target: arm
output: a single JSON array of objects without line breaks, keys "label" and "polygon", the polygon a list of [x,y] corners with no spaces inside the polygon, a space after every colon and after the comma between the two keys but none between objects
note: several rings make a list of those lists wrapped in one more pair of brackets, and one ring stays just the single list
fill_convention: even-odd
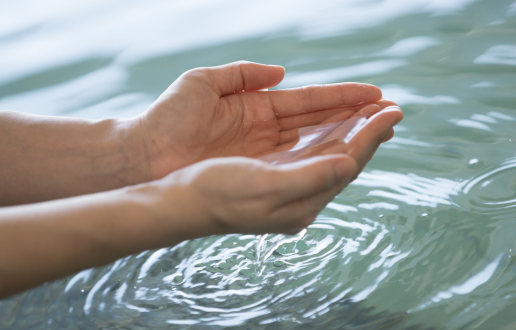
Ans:
[{"label": "arm", "polygon": [[243,156],[256,158],[287,149],[299,139],[298,131],[301,127],[320,124],[328,121],[339,122],[352,116],[368,105],[376,105],[376,112],[395,103],[381,99],[381,91],[373,85],[354,83],[333,84],[274,91],[260,91],[277,85],[284,77],[284,68],[247,62],[237,62],[217,67],[193,69],[182,75],[140,116],[126,120],[114,119],[95,121],[30,115],[0,110],[0,205],[10,205],[42,201],[104,191],[161,178],[176,170],[199,161],[215,157]]},{"label": "arm", "polygon": [[138,251],[174,245],[184,240],[217,234],[238,233],[295,232],[309,225],[323,208],[351,181],[355,178],[374,153],[379,144],[388,137],[393,126],[404,117],[399,109],[377,112],[349,143],[341,143],[342,148],[332,142],[327,150],[338,155],[319,156],[287,164],[275,166],[256,159],[238,157],[210,159],[178,170],[159,180],[106,192],[29,205],[0,208],[0,298],[84,269],[105,264]]},{"label": "arm", "polygon": [[[23,206],[0,208],[0,298],[84,269],[109,263],[127,255],[149,249],[174,245],[184,240],[216,234],[239,232],[252,232],[287,231],[308,225],[322,208],[338,191],[345,182],[345,170],[336,173],[335,167],[343,157],[334,156],[311,164],[288,168],[274,168],[260,161],[247,158],[223,158],[205,161],[176,172],[162,180],[101,193]],[[316,195],[320,197],[307,203],[300,200]],[[292,184],[299,188],[292,191]],[[264,182],[275,182],[265,186]]]},{"label": "arm", "polygon": [[67,118],[31,115],[8,111],[0,111],[0,205],[11,205],[36,202],[109,190],[150,180],[145,160],[145,152],[141,137],[133,122],[129,120],[110,119],[99,121],[91,121]]}]

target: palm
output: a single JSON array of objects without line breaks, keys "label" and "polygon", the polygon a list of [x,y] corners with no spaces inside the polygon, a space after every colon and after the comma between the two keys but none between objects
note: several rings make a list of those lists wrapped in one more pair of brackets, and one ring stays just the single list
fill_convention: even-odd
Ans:
[{"label": "palm", "polygon": [[[356,114],[368,104],[375,103],[379,105],[378,109],[394,104],[389,101],[381,100],[381,93],[376,87],[362,84],[338,84],[277,91],[260,91],[259,89],[269,88],[280,82],[284,72],[271,71],[271,67],[250,63],[240,63],[213,69],[199,70],[187,73],[174,82],[145,115],[144,120],[151,146],[155,151],[149,154],[158,154],[152,170],[154,177],[161,177],[177,169],[207,158],[234,156],[256,157],[284,150],[297,141],[299,128],[327,122],[335,122],[344,120]],[[244,74],[246,68],[249,72]]]}]

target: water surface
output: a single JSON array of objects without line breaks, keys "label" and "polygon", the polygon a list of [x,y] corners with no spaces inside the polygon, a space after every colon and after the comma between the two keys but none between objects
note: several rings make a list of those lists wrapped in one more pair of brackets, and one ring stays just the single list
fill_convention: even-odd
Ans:
[{"label": "water surface", "polygon": [[[0,108],[34,113],[88,118],[127,117],[140,113],[181,73],[193,67],[216,65],[243,59],[286,66],[287,75],[278,88],[345,81],[359,81],[381,86],[385,97],[396,101],[405,110],[405,119],[396,129],[396,136],[382,147],[358,179],[331,203],[301,237],[276,248],[262,263],[257,262],[257,237],[248,235],[217,236],[185,242],[177,246],[129,256],[110,265],[89,270],[0,301],[0,329],[213,329],[231,327],[242,329],[516,329],[516,265],[513,257],[516,247],[516,2],[484,0],[265,1],[243,4],[234,0],[181,2],[102,0],[88,1],[22,0],[0,4]],[[270,247],[279,236],[268,236],[263,243]]]}]

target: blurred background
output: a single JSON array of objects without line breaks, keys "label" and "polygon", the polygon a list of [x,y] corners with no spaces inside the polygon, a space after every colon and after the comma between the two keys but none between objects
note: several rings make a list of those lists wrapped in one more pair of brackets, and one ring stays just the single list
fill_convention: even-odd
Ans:
[{"label": "blurred background", "polygon": [[516,267],[513,261],[516,229],[516,3],[511,0],[385,0],[253,1],[92,0],[88,1],[20,0],[0,2],[0,109],[82,118],[131,117],[144,111],[168,85],[187,69],[244,60],[286,66],[286,78],[277,88],[346,81],[373,83],[383,89],[384,97],[397,102],[405,111],[405,120],[396,127],[396,136],[382,147],[357,181],[329,204],[303,238],[282,246],[259,267],[254,251],[257,237],[233,235],[190,241],[173,248],[149,251],[117,261],[109,266],[88,270],[0,302],[0,329],[213,329],[231,327],[246,329],[516,329]]}]

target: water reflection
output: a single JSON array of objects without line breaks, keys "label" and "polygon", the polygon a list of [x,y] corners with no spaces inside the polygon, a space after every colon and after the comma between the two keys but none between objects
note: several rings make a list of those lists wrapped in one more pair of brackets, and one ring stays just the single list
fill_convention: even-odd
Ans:
[{"label": "water reflection", "polygon": [[[166,324],[201,324],[221,326],[237,326],[251,319],[256,324],[271,324],[271,313],[283,319],[295,319],[304,324],[329,312],[328,306],[340,301],[350,292],[358,292],[349,302],[360,302],[373,290],[368,280],[364,279],[351,285],[348,274],[353,271],[354,260],[359,260],[370,255],[372,251],[378,250],[378,245],[387,231],[383,225],[370,221],[366,224],[345,222],[339,219],[322,217],[302,238],[280,245],[268,258],[264,258],[262,274],[258,276],[259,267],[253,254],[254,235],[216,237],[184,243],[181,247],[161,250],[121,260],[96,275],[86,270],[70,280],[67,290],[68,294],[85,290],[86,297],[83,309],[85,314],[95,319],[96,326],[108,326],[111,319],[120,317],[149,322],[155,326]],[[399,255],[390,245],[383,254],[384,259],[395,254],[399,259],[376,263],[389,267],[401,260]],[[162,311],[163,317],[155,315],[149,321],[145,316],[154,311]],[[331,290],[320,290],[320,283],[329,283]],[[380,282],[386,276],[383,270],[376,280]],[[315,298],[321,303],[316,306],[309,308]],[[327,271],[336,267],[341,269],[337,272]],[[375,272],[376,267],[369,268],[368,273]],[[87,282],[92,280],[94,286],[88,287]],[[135,267],[137,259],[144,261]],[[58,321],[66,323],[66,318]],[[308,296],[310,301],[304,302]],[[288,306],[296,306],[295,310]],[[174,319],[166,318],[174,315]]]},{"label": "water reflection", "polygon": [[406,115],[393,140],[382,146],[363,174],[328,206],[303,236],[279,245],[284,236],[266,236],[260,256],[267,256],[261,265],[257,262],[255,235],[212,237],[182,243],[175,247],[146,252],[48,284],[0,302],[0,329],[62,329],[221,328],[228,327],[261,329],[294,328],[420,329],[427,328],[510,329],[515,322],[516,294],[514,257],[516,228],[514,214],[516,206],[514,104],[514,1],[463,0],[445,1],[345,1],[236,3],[203,1],[178,3],[169,1],[123,2],[118,0],[60,3],[50,0],[19,6],[19,2],[5,3],[0,15],[0,108],[46,114],[60,114],[93,118],[133,115],[140,112],[181,73],[193,67],[215,65],[241,59],[285,65],[288,73],[282,87],[353,79],[381,86],[385,96],[403,106]]}]

